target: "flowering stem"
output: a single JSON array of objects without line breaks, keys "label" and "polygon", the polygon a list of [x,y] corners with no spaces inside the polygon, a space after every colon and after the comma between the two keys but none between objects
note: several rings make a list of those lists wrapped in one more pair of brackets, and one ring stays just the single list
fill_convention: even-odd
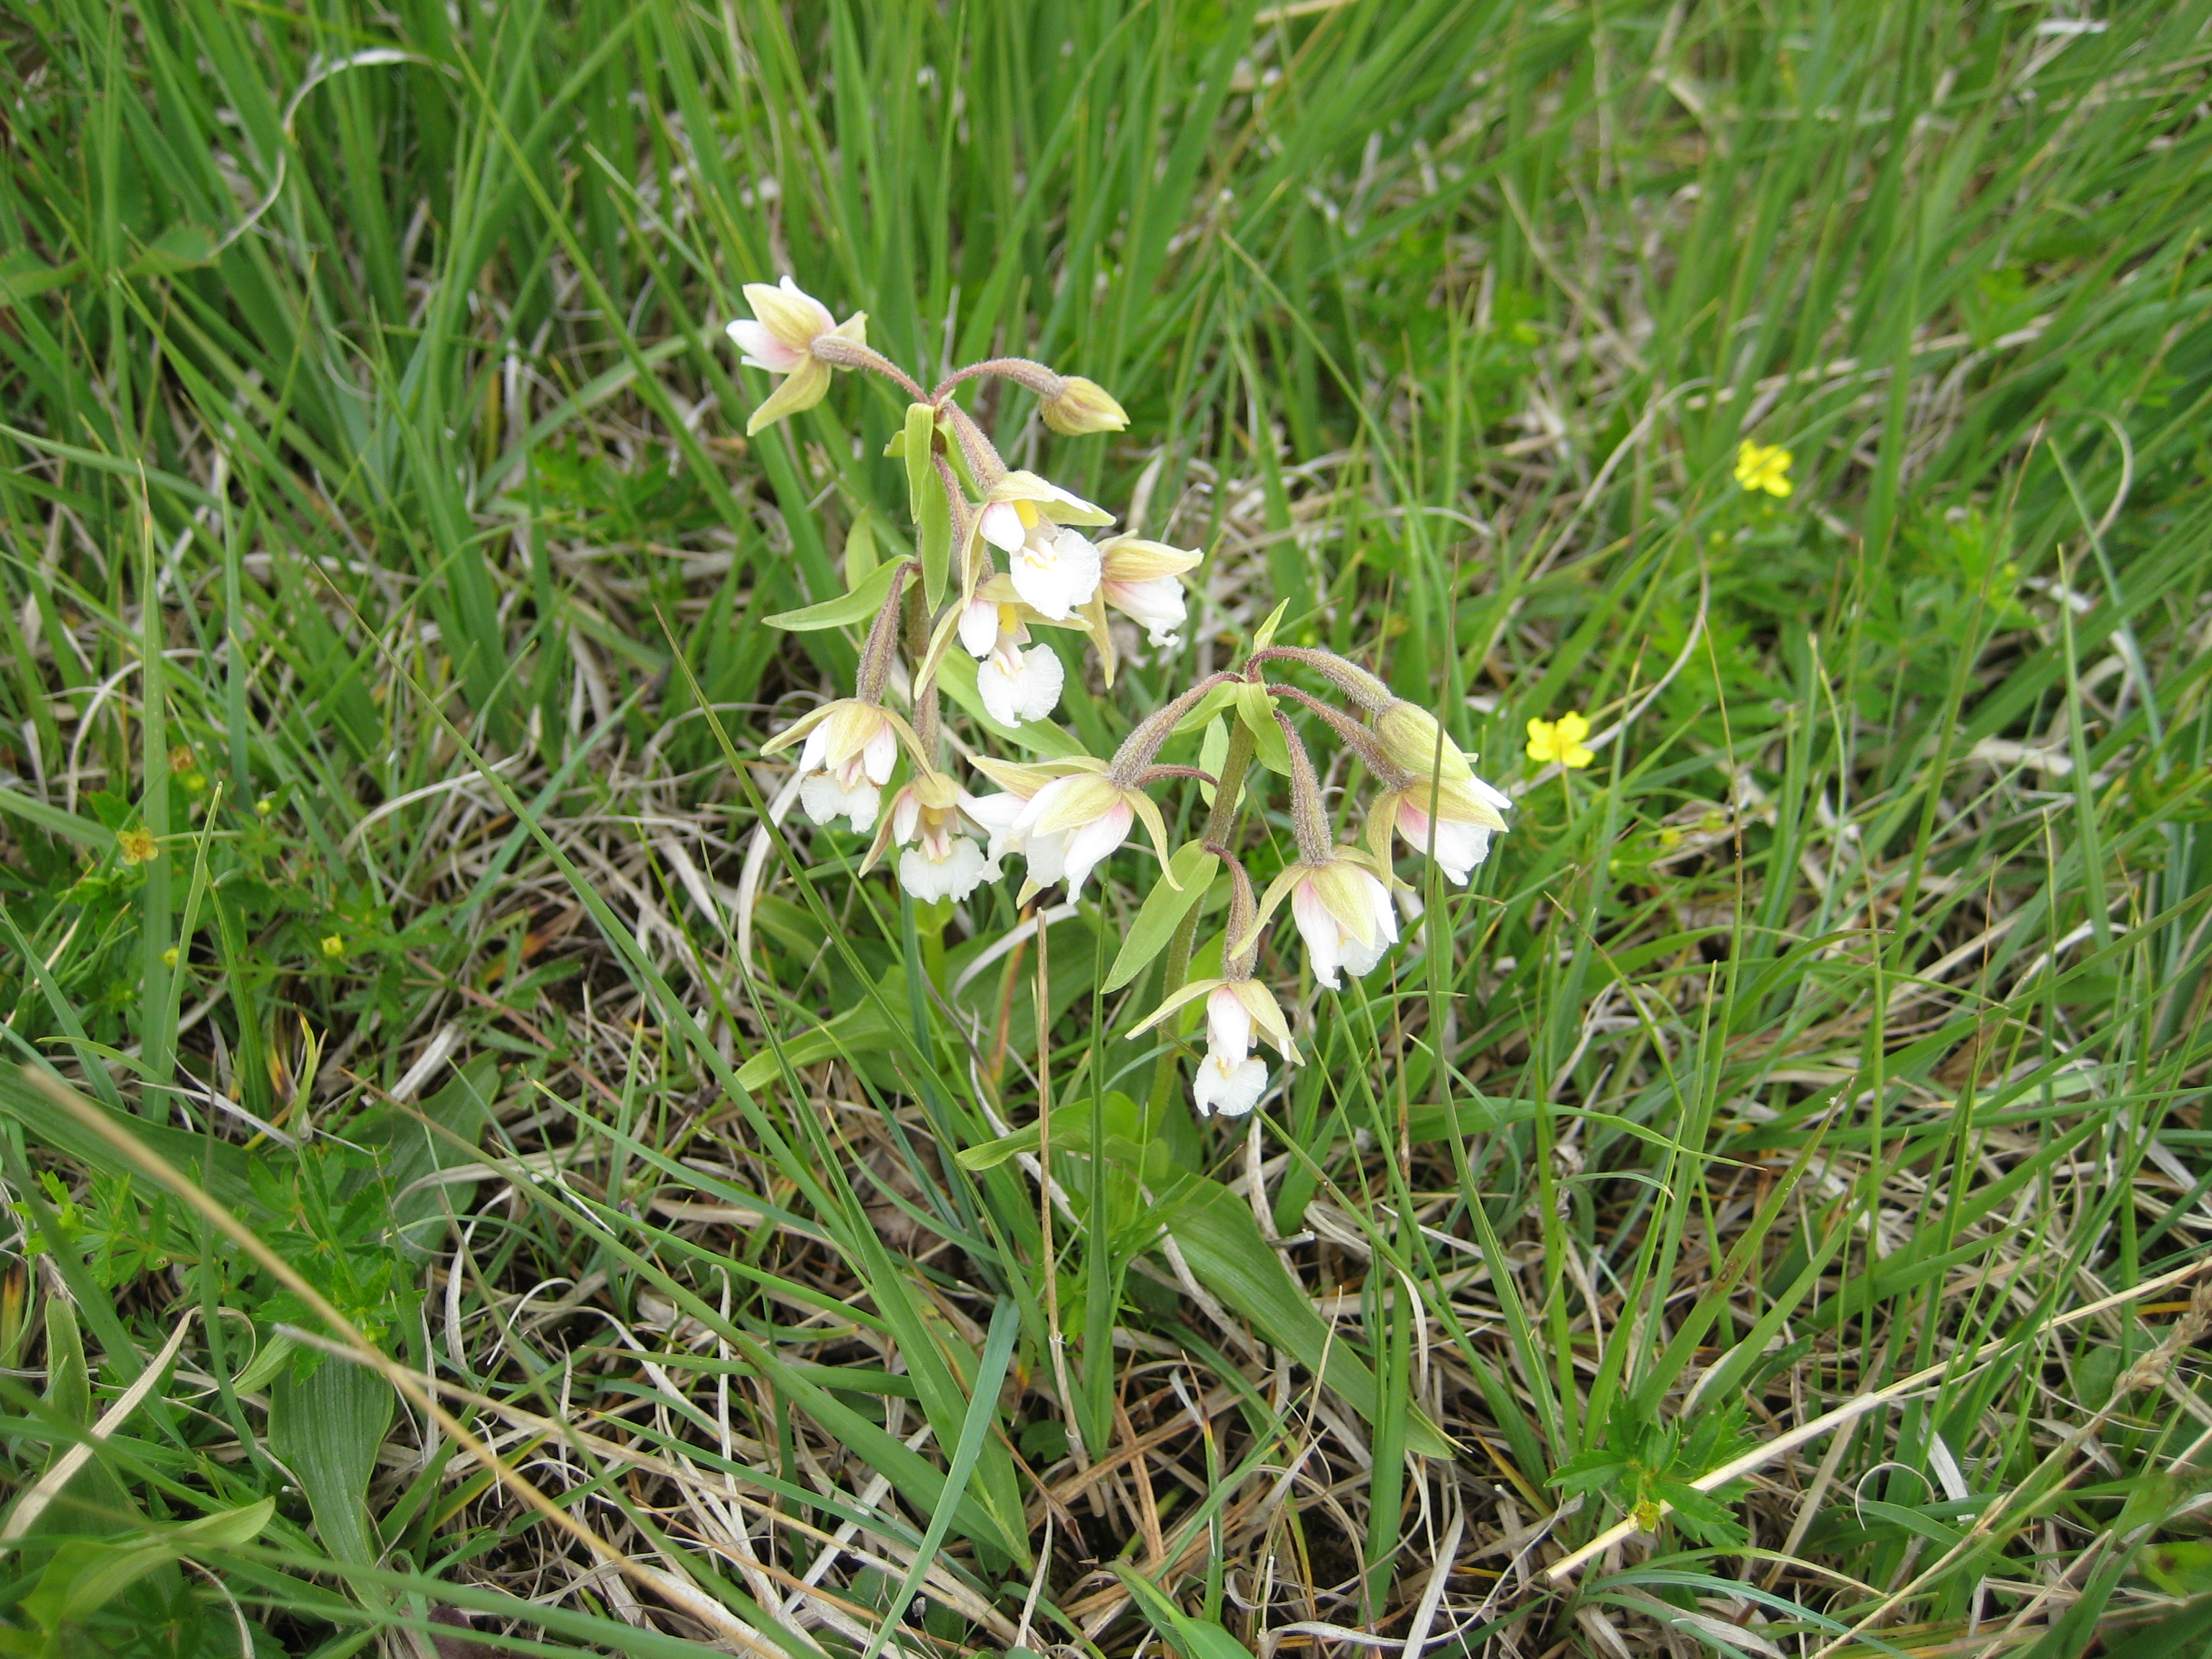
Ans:
[{"label": "flowering stem", "polygon": [[1398,700],[1396,696],[1381,679],[1334,653],[1307,647],[1271,646],[1253,653],[1249,661],[1255,665],[1271,660],[1295,662],[1311,668],[1327,677],[1356,702],[1371,713],[1379,713]]},{"label": "flowering stem", "polygon": [[897,637],[908,581],[920,567],[908,560],[873,622],[861,651],[855,686],[856,696],[862,702],[878,704],[897,648]]},{"label": "flowering stem", "polygon": [[963,455],[978,488],[988,492],[1008,471],[999,452],[975,422],[957,404],[948,398],[937,405],[960,445]]},{"label": "flowering stem", "polygon": [[1403,787],[1413,781],[1413,776],[1398,766],[1370,731],[1339,709],[1296,687],[1279,684],[1270,684],[1270,691],[1292,697],[1321,716],[1344,744],[1360,757],[1377,781],[1386,788]]},{"label": "flowering stem", "polygon": [[957,385],[985,375],[1008,378],[1048,400],[1059,394],[1064,378],[1044,364],[1024,358],[1001,358],[985,361],[963,368],[941,382],[931,394],[932,401],[942,401]]},{"label": "flowering stem", "polygon": [[921,386],[886,357],[865,344],[831,332],[817,337],[809,349],[814,357],[836,368],[865,369],[884,376],[900,386],[915,402],[928,401]]},{"label": "flowering stem", "polygon": [[[1229,748],[1220,771],[1213,803],[1201,837],[1203,842],[1224,851],[1232,847],[1243,783],[1256,748],[1250,729],[1241,720],[1231,721]],[[1187,979],[1202,901],[1188,909],[1170,939],[1162,984],[1163,997],[1181,989]],[[1172,1044],[1163,1047],[1156,1064],[1150,1103],[1151,1111],[1155,1116],[1165,1111],[1174,1097],[1177,1073],[1177,1057]]]},{"label": "flowering stem", "polygon": [[1324,866],[1332,860],[1334,843],[1310,756],[1291,720],[1278,710],[1275,718],[1284,735],[1290,753],[1291,824],[1302,863]]},{"label": "flowering stem", "polygon": [[1138,787],[1138,780],[1178,723],[1202,697],[1219,685],[1235,681],[1237,676],[1224,671],[1201,680],[1139,723],[1115,752],[1106,775],[1112,782],[1123,788]]},{"label": "flowering stem", "polygon": [[[918,668],[927,658],[930,641],[930,619],[921,583],[906,583],[905,611],[906,651],[909,663]],[[940,754],[939,692],[933,675],[927,684],[915,689],[914,705],[915,730],[921,748],[933,768]]]},{"label": "flowering stem", "polygon": [[[1233,853],[1224,844],[1208,843],[1208,850],[1224,860],[1232,884],[1224,939],[1233,940],[1252,932],[1257,903],[1248,873]],[[1237,956],[1224,957],[1224,975],[1232,980],[1249,980],[1256,961],[1257,937],[1249,949]]]}]

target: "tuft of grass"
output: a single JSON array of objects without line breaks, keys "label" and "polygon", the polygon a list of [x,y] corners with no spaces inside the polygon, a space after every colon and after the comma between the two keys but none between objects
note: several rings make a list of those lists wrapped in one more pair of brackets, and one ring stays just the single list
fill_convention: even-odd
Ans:
[{"label": "tuft of grass", "polygon": [[[0,1648],[27,1654],[413,1652],[436,1631],[507,1652],[1237,1651],[1843,1655],[2190,1650],[2206,1629],[2207,1038],[2211,298],[2201,247],[2205,5],[2103,21],[2042,8],[1476,3],[881,5],[106,6],[52,0],[11,14],[0,244],[0,1174],[13,1214],[0,1312]],[[1012,391],[978,411],[1008,454],[1206,557],[1185,647],[1069,691],[1066,738],[1097,751],[1285,605],[1279,639],[1364,654],[1518,793],[1513,830],[1467,890],[1420,876],[1419,923],[1382,972],[1327,994],[1270,960],[1310,1055],[1246,1127],[1152,1101],[1153,975],[1103,988],[1153,872],[1125,854],[1097,899],[1026,915],[995,888],[953,911],[915,907],[789,806],[760,738],[850,676],[855,641],[759,621],[834,596],[901,523],[894,400],[848,389],[752,444],[736,435],[764,388],[720,337],[741,284],[787,271],[917,365],[1021,349],[1108,386],[1132,413],[1130,442],[1057,441]],[[1589,767],[1524,762],[1528,720],[1589,715]],[[1788,495],[1738,484],[1744,442],[1789,450]]]}]

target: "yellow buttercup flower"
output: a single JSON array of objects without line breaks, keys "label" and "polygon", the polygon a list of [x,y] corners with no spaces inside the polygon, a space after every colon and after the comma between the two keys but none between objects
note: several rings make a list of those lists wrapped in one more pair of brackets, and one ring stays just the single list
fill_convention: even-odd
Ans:
[{"label": "yellow buttercup flower", "polygon": [[325,957],[334,959],[342,957],[345,953],[346,947],[343,937],[334,934],[322,939],[320,942],[321,951]]},{"label": "yellow buttercup flower", "polygon": [[1746,491],[1765,491],[1777,497],[1788,497],[1795,488],[1788,475],[1793,461],[1792,452],[1780,446],[1763,446],[1747,440],[1741,444],[1735,469],[1735,479]]},{"label": "yellow buttercup flower", "polygon": [[1570,769],[1588,768],[1595,758],[1595,752],[1582,743],[1592,728],[1581,713],[1570,712],[1553,722],[1533,718],[1527,721],[1528,739],[1526,752],[1528,758],[1540,763],[1554,762]]}]

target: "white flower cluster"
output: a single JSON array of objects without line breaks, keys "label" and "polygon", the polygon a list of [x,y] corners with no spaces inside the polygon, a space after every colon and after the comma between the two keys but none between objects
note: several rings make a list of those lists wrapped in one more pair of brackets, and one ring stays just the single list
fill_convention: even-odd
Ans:
[{"label": "white flower cluster", "polygon": [[[863,314],[842,322],[787,278],[744,289],[756,315],[728,325],[747,364],[782,378],[748,423],[749,434],[821,400],[836,369],[861,369],[889,378],[913,400],[895,452],[906,461],[919,555],[896,567],[863,645],[854,694],[823,705],[770,740],[764,754],[799,743],[799,801],[813,823],[874,834],[864,870],[897,850],[896,880],[919,901],[965,900],[1015,853],[1027,863],[1019,902],[1061,882],[1074,895],[1141,822],[1164,867],[1171,863],[1165,817],[1148,791],[1167,778],[1197,777],[1217,787],[1206,847],[1232,884],[1221,977],[1176,984],[1139,1033],[1202,997],[1207,1046],[1192,1089],[1200,1114],[1249,1114],[1269,1083],[1255,1038],[1301,1063],[1281,1006],[1253,975],[1261,933],[1286,897],[1317,982],[1331,987],[1373,969],[1399,938],[1390,860],[1394,835],[1462,885],[1504,825],[1507,797],[1479,778],[1431,715],[1396,696],[1370,673],[1332,653],[1260,643],[1238,672],[1217,674],[1187,690],[1137,725],[1110,760],[1080,755],[1026,765],[975,755],[996,792],[974,794],[945,770],[940,702],[946,652],[956,645],[974,660],[974,702],[999,729],[1050,720],[1066,688],[1066,663],[1035,630],[1055,627],[1087,635],[1109,689],[1117,666],[1109,610],[1137,623],[1154,648],[1174,649],[1188,613],[1182,580],[1200,555],[1127,534],[1091,539],[1113,515],[1034,473],[1009,467],[954,396],[963,383],[997,375],[1035,392],[1045,423],[1063,434],[1121,430],[1127,416],[1102,387],[1022,358],[995,359],[957,371],[929,392],[867,345]],[[1298,852],[1259,898],[1229,847],[1255,738],[1279,734],[1291,757],[1291,821]],[[1362,760],[1377,784],[1363,847],[1334,842],[1302,737],[1277,703],[1284,696],[1303,704]],[[1235,716],[1229,761],[1220,778],[1155,759],[1179,724],[1218,711]],[[1303,665],[1357,704],[1364,719],[1268,676]],[[896,659],[908,664],[908,717],[885,702]],[[1194,908],[1168,962],[1170,982],[1187,968]]]}]

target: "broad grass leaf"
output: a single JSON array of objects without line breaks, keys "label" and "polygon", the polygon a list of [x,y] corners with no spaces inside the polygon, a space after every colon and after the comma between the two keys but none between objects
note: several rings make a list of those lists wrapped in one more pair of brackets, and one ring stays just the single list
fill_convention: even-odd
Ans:
[{"label": "broad grass leaf", "polygon": [[[264,1224],[273,1219],[254,1196],[246,1176],[247,1155],[241,1147],[121,1113],[94,1101],[94,1107],[172,1166],[192,1174],[211,1195],[241,1213]],[[69,1155],[100,1174],[121,1176],[133,1169],[103,1140],[82,1125],[32,1082],[27,1068],[0,1066],[0,1112],[20,1121],[32,1139]]]},{"label": "broad grass leaf", "polygon": [[[1317,1375],[1370,1425],[1376,1419],[1379,1401],[1376,1376],[1313,1307],[1304,1291],[1261,1235],[1249,1205],[1218,1182],[1194,1177],[1164,1220],[1195,1277],[1231,1309],[1249,1319],[1271,1341]],[[1408,1403],[1405,1412],[1406,1445],[1424,1456],[1453,1456],[1453,1444],[1419,1408]]]},{"label": "broad grass leaf", "polygon": [[395,1401],[391,1385],[378,1375],[349,1362],[325,1361],[302,1382],[288,1370],[280,1374],[272,1388],[269,1416],[270,1450],[291,1469],[308,1500],[323,1546],[340,1564],[371,1565],[380,1553],[367,1512],[365,1495],[375,1467],[376,1454],[390,1425]]},{"label": "broad grass leaf", "polygon": [[1186,1659],[1251,1659],[1251,1652],[1215,1620],[1195,1618],[1182,1612],[1167,1595],[1130,1565],[1116,1559],[1109,1565],[1147,1620],[1162,1637]]}]

